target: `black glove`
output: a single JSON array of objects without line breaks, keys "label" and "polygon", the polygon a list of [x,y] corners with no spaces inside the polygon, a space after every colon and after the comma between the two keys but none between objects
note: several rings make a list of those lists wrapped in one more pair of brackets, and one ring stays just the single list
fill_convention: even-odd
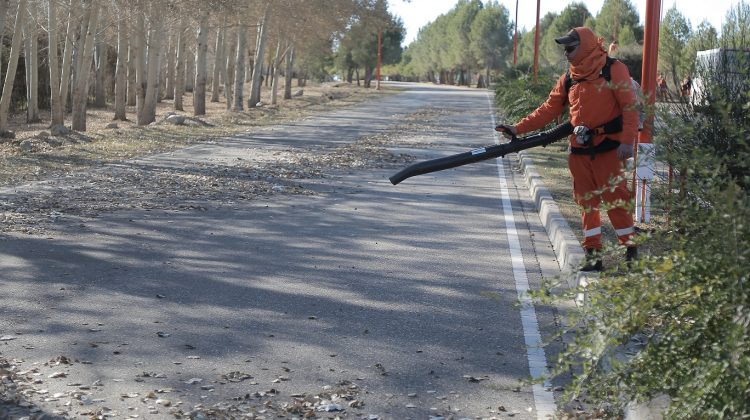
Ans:
[{"label": "black glove", "polygon": [[502,133],[506,138],[510,138],[512,142],[513,141],[517,140],[515,127],[510,125],[500,124],[495,127],[495,131]]}]

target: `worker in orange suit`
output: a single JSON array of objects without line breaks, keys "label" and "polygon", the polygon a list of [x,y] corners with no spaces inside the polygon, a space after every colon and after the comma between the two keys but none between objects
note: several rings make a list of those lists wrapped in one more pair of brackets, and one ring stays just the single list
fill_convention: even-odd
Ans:
[{"label": "worker in orange suit", "polygon": [[622,63],[609,57],[601,40],[590,28],[579,27],[554,40],[564,47],[564,53],[569,63],[569,71],[560,77],[545,102],[515,125],[503,125],[498,128],[507,138],[540,129],[560,116],[568,106],[574,133],[570,138],[568,164],[573,180],[573,191],[576,202],[583,207],[582,218],[584,240],[582,245],[587,254],[581,271],[602,271],[601,253],[602,245],[601,235],[600,202],[606,203],[608,215],[616,232],[620,244],[626,246],[626,261],[637,259],[637,248],[632,239],[635,233],[633,219],[628,207],[632,199],[624,172],[624,161],[632,156],[639,120],[635,94],[627,67]]}]

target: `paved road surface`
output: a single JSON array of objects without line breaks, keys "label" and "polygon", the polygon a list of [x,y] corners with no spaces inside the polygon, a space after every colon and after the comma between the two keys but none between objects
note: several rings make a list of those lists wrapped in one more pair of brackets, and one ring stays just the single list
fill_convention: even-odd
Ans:
[{"label": "paved road surface", "polygon": [[[552,310],[519,306],[517,288],[538,285],[542,271],[555,267],[548,242],[514,169],[513,160],[503,159],[416,177],[393,187],[386,178],[401,167],[341,172],[331,179],[299,181],[317,194],[225,203],[206,203],[195,210],[130,210],[104,214],[83,224],[59,222],[55,230],[43,236],[8,234],[0,238],[0,357],[14,361],[23,373],[39,382],[26,387],[27,400],[44,413],[63,413],[74,419],[85,413],[110,413],[116,418],[174,418],[169,412],[231,403],[269,418],[294,397],[348,393],[357,402],[339,401],[346,412],[317,412],[322,417],[401,419],[453,418],[536,418],[550,413],[551,391],[519,382],[545,367],[543,353],[524,344],[539,339],[535,332],[537,317],[545,338],[554,330]],[[256,133],[133,162],[143,168],[170,166],[186,169],[198,162],[228,163],[237,158],[251,159],[254,148],[287,148],[350,142],[361,136],[387,131],[398,119],[423,109],[441,109],[436,131],[415,135],[406,151],[424,160],[495,142],[488,94],[481,90],[406,84],[406,90],[351,109],[339,110]],[[314,408],[336,409],[316,402]]]}]

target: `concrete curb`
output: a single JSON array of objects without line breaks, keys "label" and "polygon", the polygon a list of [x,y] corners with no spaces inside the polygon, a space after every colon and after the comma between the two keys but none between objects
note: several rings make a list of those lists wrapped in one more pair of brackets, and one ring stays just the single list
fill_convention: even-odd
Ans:
[{"label": "concrete curb", "polygon": [[568,287],[577,287],[579,283],[578,274],[578,268],[585,256],[578,240],[567,222],[562,215],[550,192],[543,183],[531,157],[520,151],[519,156],[519,162],[531,196],[534,201],[542,223],[546,230],[556,255],[560,269],[568,283]]}]

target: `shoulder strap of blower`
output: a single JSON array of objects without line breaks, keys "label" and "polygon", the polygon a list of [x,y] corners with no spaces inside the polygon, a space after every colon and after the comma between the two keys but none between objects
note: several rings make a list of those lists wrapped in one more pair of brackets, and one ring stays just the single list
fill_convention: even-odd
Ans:
[{"label": "shoulder strap of blower", "polygon": [[[591,129],[597,134],[608,134],[620,132],[623,128],[623,120],[622,115],[619,115],[602,126]],[[612,64],[619,60],[615,59],[617,58],[607,57],[606,62],[600,73],[600,77],[604,78],[607,83],[611,82],[611,68]],[[568,93],[573,85],[579,83],[577,80],[572,79],[569,68],[565,75],[564,85],[565,89],[565,102],[568,103]]]},{"label": "shoulder strap of blower", "polygon": [[[615,58],[607,57],[606,62],[604,66],[600,72],[600,77],[603,77],[607,82],[611,82],[611,66],[614,62],[619,61]],[[572,79],[569,68],[565,75],[565,79],[564,83],[566,95],[566,101],[567,99],[567,94],[570,90],[573,85],[579,83],[577,80]]]}]

